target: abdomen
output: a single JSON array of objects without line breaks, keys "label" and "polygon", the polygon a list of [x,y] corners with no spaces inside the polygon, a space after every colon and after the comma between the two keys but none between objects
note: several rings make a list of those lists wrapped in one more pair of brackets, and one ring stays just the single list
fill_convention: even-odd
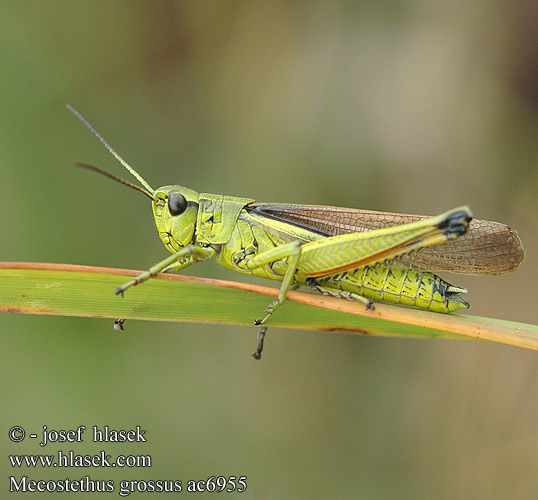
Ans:
[{"label": "abdomen", "polygon": [[320,287],[321,291],[337,296],[342,291],[362,296],[374,301],[379,301],[415,307],[436,312],[448,313],[461,309],[466,309],[470,305],[458,294],[465,292],[465,289],[454,286],[432,273],[413,270],[387,268],[389,267],[379,266],[364,267],[331,276],[305,280],[315,288]]}]

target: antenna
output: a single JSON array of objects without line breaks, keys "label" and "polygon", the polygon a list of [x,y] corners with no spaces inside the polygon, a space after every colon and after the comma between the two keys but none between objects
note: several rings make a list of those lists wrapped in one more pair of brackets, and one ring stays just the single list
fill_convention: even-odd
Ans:
[{"label": "antenna", "polygon": [[65,106],[80,120],[117,160],[121,164],[152,194],[153,194],[155,190],[149,186],[149,185],[143,178],[140,174],[139,174],[115,151],[101,135],[89,122],[79,111],[69,104]]},{"label": "antenna", "polygon": [[92,165],[81,163],[75,163],[75,166],[92,170],[105,176],[117,182],[141,192],[147,196],[152,200],[155,200],[154,196],[148,191],[142,188],[124,180],[109,173],[99,168]]}]

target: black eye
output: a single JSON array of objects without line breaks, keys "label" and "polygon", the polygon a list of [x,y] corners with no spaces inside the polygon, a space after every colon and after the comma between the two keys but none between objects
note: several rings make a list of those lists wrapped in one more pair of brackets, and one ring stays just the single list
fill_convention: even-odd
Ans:
[{"label": "black eye", "polygon": [[168,203],[168,207],[171,215],[174,216],[182,214],[186,210],[187,206],[187,201],[181,193],[177,192],[171,192],[169,196]]}]

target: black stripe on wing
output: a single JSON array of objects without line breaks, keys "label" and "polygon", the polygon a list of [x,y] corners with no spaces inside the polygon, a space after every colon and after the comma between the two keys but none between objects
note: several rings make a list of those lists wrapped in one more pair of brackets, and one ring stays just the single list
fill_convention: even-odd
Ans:
[{"label": "black stripe on wing", "polygon": [[[426,271],[437,272],[443,271],[461,274],[482,275],[493,275],[512,271],[518,267],[524,256],[524,249],[516,231],[501,223],[475,219],[471,221],[467,234],[449,242],[415,251],[410,254],[399,257],[398,260]],[[252,204],[246,209],[277,220],[291,223],[325,237],[354,232],[370,231],[422,220],[429,217],[423,216],[315,205],[275,204]]]}]

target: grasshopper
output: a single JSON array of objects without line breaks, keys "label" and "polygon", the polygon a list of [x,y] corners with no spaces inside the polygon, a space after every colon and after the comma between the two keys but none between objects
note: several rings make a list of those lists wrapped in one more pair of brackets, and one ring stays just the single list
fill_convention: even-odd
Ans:
[{"label": "grasshopper", "polygon": [[[154,218],[160,238],[171,255],[115,290],[119,294],[161,272],[177,272],[193,264],[213,258],[223,267],[242,273],[281,281],[278,298],[269,304],[263,316],[254,323],[259,327],[257,348],[253,358],[260,360],[269,318],[285,300],[289,289],[305,285],[326,295],[364,302],[368,309],[374,309],[373,301],[380,301],[443,313],[449,313],[470,307],[460,294],[468,292],[464,288],[452,285],[435,274],[443,271],[474,275],[496,275],[516,269],[524,257],[523,246],[516,232],[502,223],[472,219],[471,211],[466,205],[432,217],[323,206],[270,203],[258,203],[253,199],[198,192],[180,185],[168,185],[155,190],[123,159],[75,108],[67,106],[138,181],[142,188],[91,165],[78,164],[141,192],[151,199]],[[123,329],[122,321],[115,328]]]}]

